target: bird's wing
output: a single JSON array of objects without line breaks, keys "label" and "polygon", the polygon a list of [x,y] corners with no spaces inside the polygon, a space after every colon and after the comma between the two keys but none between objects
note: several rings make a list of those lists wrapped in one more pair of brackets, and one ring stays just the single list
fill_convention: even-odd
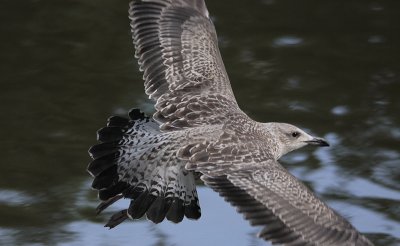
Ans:
[{"label": "bird's wing", "polygon": [[202,180],[209,186],[216,191],[235,207],[253,225],[264,226],[258,236],[273,243],[289,245],[373,245],[364,236],[360,234],[346,220],[331,209],[319,199],[302,183],[289,173],[274,160],[255,164],[233,171],[221,176],[202,175]]},{"label": "bird's wing", "polygon": [[354,229],[350,223],[330,208],[318,198],[302,183],[281,166],[279,162],[275,161],[271,154],[275,145],[264,138],[254,125],[247,125],[243,121],[235,127],[228,124],[224,127],[224,131],[217,141],[192,144],[184,147],[178,152],[178,156],[187,161],[186,169],[202,173],[202,179],[205,183],[216,191],[235,207],[254,225],[265,226],[258,236],[266,240],[270,240],[275,243],[294,245],[372,245],[368,240]]},{"label": "bird's wing", "polygon": [[130,3],[129,15],[131,20],[132,33],[140,69],[144,72],[145,90],[151,99],[156,101],[154,118],[161,123],[161,130],[172,130],[208,124],[208,125],[224,123],[226,114],[234,112],[242,113],[238,107],[219,51],[216,32],[207,10],[204,0],[135,0]]}]

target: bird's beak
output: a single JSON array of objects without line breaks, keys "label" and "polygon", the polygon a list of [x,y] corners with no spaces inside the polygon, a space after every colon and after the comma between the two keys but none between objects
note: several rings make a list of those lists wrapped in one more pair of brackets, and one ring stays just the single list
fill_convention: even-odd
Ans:
[{"label": "bird's beak", "polygon": [[310,145],[319,146],[321,147],[330,146],[328,142],[325,139],[321,138],[313,138],[313,139],[306,141],[305,142]]}]

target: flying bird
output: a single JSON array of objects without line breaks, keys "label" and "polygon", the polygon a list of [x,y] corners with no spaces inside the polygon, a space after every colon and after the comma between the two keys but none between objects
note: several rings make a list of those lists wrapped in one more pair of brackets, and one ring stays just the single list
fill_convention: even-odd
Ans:
[{"label": "flying bird", "polygon": [[93,160],[86,169],[95,178],[91,186],[98,191],[99,197],[102,201],[97,208],[98,214],[120,198],[126,198],[131,200],[128,208],[114,214],[105,226],[113,228],[128,218],[138,219],[144,216],[155,223],[160,223],[165,219],[177,223],[185,219],[199,219],[201,214],[195,181],[198,177],[231,204],[253,225],[263,226],[258,236],[274,244],[297,245],[373,245],[370,241],[356,230],[350,223],[313,194],[306,186],[282,167],[278,160],[287,153],[307,145],[329,146],[324,139],[315,137],[290,124],[282,123],[259,123],[250,118],[238,107],[219,51],[217,35],[204,0],[135,0],[130,3],[129,15],[136,57],[143,75],[145,92],[155,103],[155,114],[149,118],[138,109],[131,110],[128,118],[116,116],[110,117],[106,126],[98,131],[99,144],[93,146],[88,150]]}]

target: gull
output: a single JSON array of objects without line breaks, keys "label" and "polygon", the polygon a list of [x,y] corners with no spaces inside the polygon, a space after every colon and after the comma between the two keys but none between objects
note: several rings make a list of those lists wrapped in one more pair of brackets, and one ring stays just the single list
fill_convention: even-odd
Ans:
[{"label": "gull", "polygon": [[88,150],[93,160],[86,169],[94,178],[92,185],[98,192],[101,202],[97,209],[98,214],[121,198],[131,199],[129,207],[116,213],[111,217],[106,226],[112,228],[118,225],[126,219],[138,219],[145,216],[156,224],[166,219],[175,223],[181,222],[184,218],[199,219],[201,215],[195,180],[199,178],[232,205],[253,225],[263,227],[257,236],[274,244],[295,245],[373,245],[368,239],[357,231],[346,219],[330,208],[301,182],[282,167],[278,160],[287,153],[308,145],[330,146],[324,139],[315,137],[290,124],[273,122],[263,123],[254,121],[240,109],[235,99],[219,50],[216,32],[204,0],[135,0],[130,3],[129,15],[136,57],[143,75],[145,92],[155,103],[155,112],[152,117],[147,117],[138,109],[131,110],[128,118],[116,116],[110,117],[106,126],[98,131],[98,143]]}]

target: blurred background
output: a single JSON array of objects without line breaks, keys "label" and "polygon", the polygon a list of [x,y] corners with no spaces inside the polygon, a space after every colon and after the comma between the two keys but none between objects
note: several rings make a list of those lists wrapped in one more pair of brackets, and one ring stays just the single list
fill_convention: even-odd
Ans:
[{"label": "blurred background", "polygon": [[[0,110],[1,114],[0,143],[2,160],[0,164],[0,245],[158,245],[266,245],[254,235],[260,230],[251,226],[214,192],[203,186],[198,189],[203,217],[198,221],[186,221],[176,225],[166,221],[156,226],[145,220],[125,222],[111,231],[103,227],[111,214],[127,206],[127,201],[118,202],[100,216],[95,216],[94,210],[98,202],[96,192],[89,189],[92,179],[85,170],[90,160],[86,150],[96,142],[96,130],[104,126],[109,115],[125,115],[131,107],[139,107],[151,114],[153,105],[144,94],[142,77],[135,60],[127,15],[128,1],[78,0],[0,0]],[[282,159],[283,165],[315,191],[319,196],[348,219],[378,245],[400,245],[400,2],[393,0],[341,0],[331,1],[309,0],[208,0],[207,5],[217,29],[222,54],[237,100],[244,111],[258,121],[290,122],[330,141],[332,147],[319,149],[307,148],[297,151]]]}]

